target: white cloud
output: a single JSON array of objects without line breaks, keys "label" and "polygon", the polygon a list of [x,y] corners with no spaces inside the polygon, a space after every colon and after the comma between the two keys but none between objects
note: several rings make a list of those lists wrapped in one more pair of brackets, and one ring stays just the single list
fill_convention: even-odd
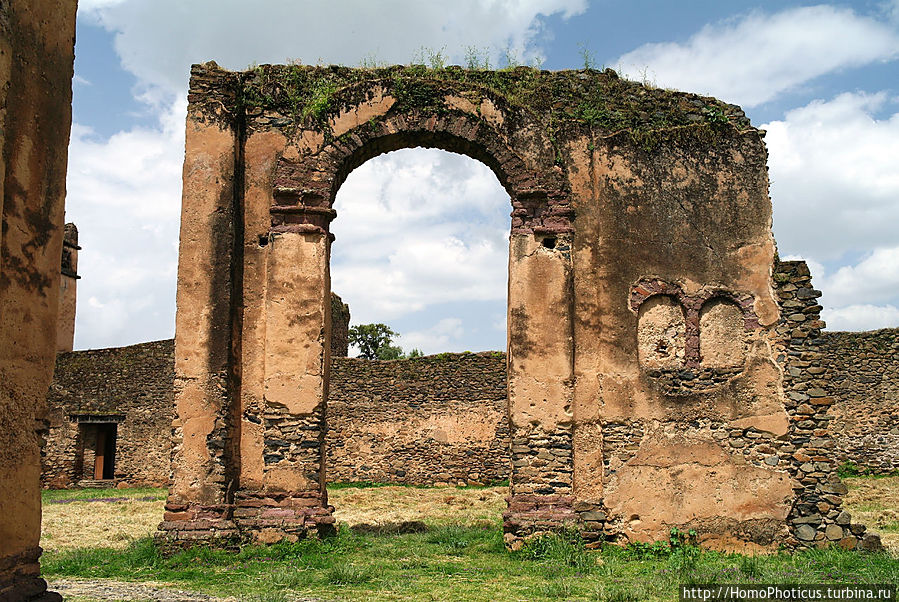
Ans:
[{"label": "white cloud", "polygon": [[822,312],[822,317],[827,324],[827,331],[862,331],[886,328],[899,327],[899,307],[892,305],[881,306],[866,304],[861,304],[833,309],[825,308]]},{"label": "white cloud", "polygon": [[[842,265],[831,273],[824,264],[809,258],[805,259],[811,271],[813,285],[823,292],[819,302],[823,305],[822,316],[826,322],[829,330],[869,330],[899,326],[899,311],[896,307],[899,302],[899,246],[891,248],[881,248],[867,254],[854,265]],[[801,259],[798,255],[785,256],[784,260]]]},{"label": "white cloud", "polygon": [[67,179],[66,220],[78,224],[80,246],[78,295],[89,302],[79,304],[76,314],[76,347],[84,348],[126,344],[173,336],[174,300],[180,208],[180,180],[183,155],[183,104],[178,103],[162,117],[162,130],[137,128],[116,134],[107,140],[97,140],[90,129],[76,124],[72,131]]},{"label": "white cloud", "polygon": [[892,248],[875,250],[856,265],[842,266],[832,275],[826,276],[822,284],[828,303],[839,306],[857,303],[863,301],[874,303],[888,301],[899,297],[899,246]]},{"label": "white cloud", "polygon": [[409,332],[400,336],[396,341],[406,353],[417,348],[427,354],[432,354],[446,351],[451,348],[455,347],[465,334],[462,320],[454,317],[440,319],[435,325],[423,330]]},{"label": "white cloud", "polygon": [[893,25],[855,14],[851,9],[821,5],[788,9],[772,15],[757,12],[706,26],[684,43],[657,43],[644,45],[620,57],[616,63],[625,74],[636,79],[645,76],[659,86],[706,93],[748,107],[759,105],[816,77],[838,70],[896,58],[899,54],[899,34]]},{"label": "white cloud", "polygon": [[190,64],[213,59],[227,68],[242,69],[251,63],[284,63],[289,57],[312,65],[318,62],[355,64],[368,55],[388,63],[408,63],[422,46],[438,50],[444,47],[453,60],[462,61],[466,47],[491,48],[495,56],[500,48],[508,47],[523,58],[540,54],[534,44],[541,31],[541,17],[560,13],[566,17],[586,11],[586,0],[457,0],[450,9],[445,3],[401,0],[321,2],[314,0],[268,0],[260,3],[243,0],[164,0],[144,1],[89,0],[80,12],[116,34],[116,47],[125,68],[134,73],[143,83],[173,92],[184,89]]},{"label": "white cloud", "polygon": [[510,200],[494,175],[486,166],[470,158],[434,149],[406,149],[375,158],[356,169],[342,186],[335,203],[339,215],[331,227],[337,238],[332,248],[332,288],[351,305],[354,323],[382,322],[410,312],[421,311],[430,305],[458,301],[501,300],[505,298]]},{"label": "white cloud", "polygon": [[766,140],[770,155],[771,196],[774,206],[774,228],[779,247],[784,254],[797,253],[824,262],[837,259],[846,254],[881,247],[893,247],[898,242],[895,224],[899,223],[899,170],[895,159],[899,156],[899,112],[886,119],[876,120],[873,113],[891,106],[887,94],[844,93],[829,101],[814,101],[806,106],[787,112],[784,120],[762,125],[768,132]]},{"label": "white cloud", "polygon": [[[172,335],[184,122],[184,98],[190,64],[214,59],[227,68],[242,69],[253,63],[300,61],[355,64],[368,56],[387,63],[408,63],[421,47],[444,48],[452,61],[463,62],[465,47],[489,48],[495,58],[506,46],[523,59],[541,55],[542,18],[556,13],[568,17],[586,10],[586,0],[459,0],[449,11],[443,3],[401,0],[326,2],[307,0],[270,0],[252,3],[244,0],[81,0],[78,15],[115,33],[115,47],[124,68],[139,79],[133,94],[160,116],[160,128],[123,131],[105,141],[95,139],[89,129],[75,125],[70,148],[68,219],[78,223],[84,248],[80,260],[82,299],[93,299],[79,308],[76,342],[79,347],[118,345]],[[461,295],[479,299],[505,294],[505,270],[509,205],[502,189],[483,165],[434,158],[412,160],[401,167],[382,162],[378,165],[393,172],[376,175],[365,165],[356,171],[370,177],[358,186],[355,200],[347,193],[360,178],[354,173],[342,190],[336,208],[342,214],[359,216],[336,221],[335,286],[353,305],[354,319],[370,313],[372,322]]]}]

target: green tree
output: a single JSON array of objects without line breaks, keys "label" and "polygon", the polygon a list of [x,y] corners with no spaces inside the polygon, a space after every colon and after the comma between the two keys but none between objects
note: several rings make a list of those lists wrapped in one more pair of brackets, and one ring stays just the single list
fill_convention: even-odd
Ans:
[{"label": "green tree", "polygon": [[351,327],[348,332],[348,340],[350,344],[357,346],[360,350],[361,357],[368,359],[396,359],[401,356],[402,350],[397,346],[390,345],[398,334],[382,323],[364,324]]},{"label": "green tree", "polygon": [[400,359],[405,357],[402,348],[398,346],[388,344],[379,348],[377,352],[377,359],[382,360],[391,360]]}]

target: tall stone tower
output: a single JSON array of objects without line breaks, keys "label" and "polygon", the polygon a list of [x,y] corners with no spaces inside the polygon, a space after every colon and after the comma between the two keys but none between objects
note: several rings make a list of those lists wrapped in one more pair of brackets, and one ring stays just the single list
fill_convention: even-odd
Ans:
[{"label": "tall stone tower", "polygon": [[59,293],[60,297],[57,324],[56,353],[73,351],[76,307],[76,288],[77,280],[81,278],[77,273],[78,250],[82,247],[78,246],[78,231],[75,223],[65,223],[64,236],[61,260],[61,276]]}]

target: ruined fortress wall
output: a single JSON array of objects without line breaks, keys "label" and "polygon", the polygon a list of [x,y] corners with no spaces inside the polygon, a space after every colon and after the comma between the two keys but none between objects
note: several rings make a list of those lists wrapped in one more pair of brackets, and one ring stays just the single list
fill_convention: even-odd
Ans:
[{"label": "ruined fortress wall", "polygon": [[46,583],[39,577],[40,493],[39,423],[52,373],[59,297],[59,263],[62,250],[66,163],[71,117],[71,88],[76,4],[74,0],[5,0],[0,3],[0,212],[3,218],[0,233],[0,434],[0,600],[59,600],[59,595],[46,593]]},{"label": "ruined fortress wall", "polygon": [[475,354],[446,354],[394,361],[375,361],[353,358],[332,359],[330,394],[327,412],[328,431],[326,437],[326,474],[329,482],[362,481],[419,484],[472,484],[493,482],[509,478],[509,433],[506,415],[506,357],[504,353],[486,352]]},{"label": "ruined fortress wall", "polygon": [[[507,478],[509,472],[505,353],[449,354],[385,362],[351,358],[332,359],[327,441],[327,478],[329,482],[370,481],[427,485],[437,483],[486,483]],[[50,427],[44,454],[43,484],[47,487],[68,487],[92,478],[92,423],[79,425],[79,420],[118,419],[116,479],[131,485],[164,485],[168,482],[171,422],[173,415],[173,340],[165,340],[126,347],[59,354],[56,375],[49,394]]]},{"label": "ruined fortress wall", "polygon": [[864,469],[876,472],[887,472],[899,470],[899,328],[863,332],[832,332],[823,334],[823,351],[830,371],[827,377],[827,393],[837,400],[832,409],[833,421],[831,426],[836,443],[837,457],[840,462],[851,462]]},{"label": "ruined fortress wall", "polygon": [[94,428],[97,421],[117,422],[115,465],[115,478],[131,485],[163,486],[168,483],[170,458],[173,384],[173,341],[169,339],[119,348],[91,350],[58,354],[55,377],[48,397],[50,428],[44,452],[43,484],[49,487],[64,487],[74,485],[83,480],[93,480],[92,444],[95,440]]}]

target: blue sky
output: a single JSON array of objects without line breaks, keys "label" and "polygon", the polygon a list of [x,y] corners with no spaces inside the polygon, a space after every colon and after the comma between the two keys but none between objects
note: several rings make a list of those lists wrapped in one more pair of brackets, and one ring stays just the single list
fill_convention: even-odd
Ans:
[{"label": "blue sky", "polygon": [[[311,0],[81,0],[79,7],[66,219],[78,223],[81,243],[76,349],[116,346],[173,336],[186,88],[190,64],[213,59],[228,68],[242,69],[252,64],[285,62],[358,64],[366,58],[390,64],[410,62],[425,47],[445,52],[451,63],[464,64],[466,47],[480,48],[501,66],[507,50],[523,62],[552,69],[608,67],[656,86],[710,94],[742,106],[755,125],[766,129],[776,238],[781,256],[809,260],[830,330],[864,330],[899,325],[899,0],[846,2],[718,1],[457,0],[451,4],[424,0],[357,0],[322,3]],[[472,159],[435,150],[409,149],[375,158],[354,171],[338,193],[332,265],[333,287],[350,305],[354,323],[385,322],[402,334],[400,345],[433,352],[505,349],[505,299],[509,200],[490,170]]]}]

